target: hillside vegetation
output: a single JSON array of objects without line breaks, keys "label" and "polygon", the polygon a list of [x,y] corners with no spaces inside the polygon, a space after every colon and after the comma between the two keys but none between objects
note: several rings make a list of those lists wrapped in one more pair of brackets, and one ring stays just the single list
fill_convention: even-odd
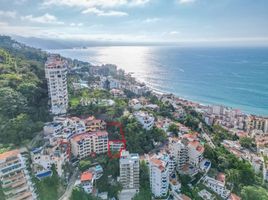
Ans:
[{"label": "hillside vegetation", "polygon": [[48,120],[49,116],[47,105],[48,100],[46,83],[44,69],[44,64],[47,56],[46,53],[40,50],[29,47],[19,43],[6,36],[0,36],[0,144],[9,144],[11,143],[16,145],[21,144],[33,138],[36,132],[41,131],[43,124],[43,122]]}]

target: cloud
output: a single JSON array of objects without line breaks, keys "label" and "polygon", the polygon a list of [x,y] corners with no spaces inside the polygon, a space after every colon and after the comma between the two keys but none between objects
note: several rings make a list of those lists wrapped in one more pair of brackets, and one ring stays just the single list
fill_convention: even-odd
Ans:
[{"label": "cloud", "polygon": [[84,14],[94,14],[98,16],[126,16],[129,14],[125,12],[111,10],[107,11],[104,11],[99,9],[95,7],[91,7],[93,8],[89,8],[81,12]]},{"label": "cloud", "polygon": [[0,17],[12,18],[16,18],[17,13],[14,11],[6,11],[0,10]]},{"label": "cloud", "polygon": [[168,33],[171,35],[177,35],[181,33],[177,31],[176,31],[172,31]]},{"label": "cloud", "polygon": [[195,2],[197,0],[179,0],[177,1],[181,4],[187,4]]},{"label": "cloud", "polygon": [[7,22],[1,22],[0,20],[0,27],[4,27],[9,25],[8,24]]},{"label": "cloud", "polygon": [[84,25],[83,23],[70,23],[70,26],[73,27],[80,27]]},{"label": "cloud", "polygon": [[33,22],[36,23],[47,24],[51,24],[60,25],[65,23],[61,21],[57,21],[59,20],[53,15],[51,15],[47,13],[41,16],[35,17],[32,15],[22,16],[21,19],[27,21]]},{"label": "cloud", "polygon": [[151,0],[43,0],[43,5],[46,6],[56,5],[60,6],[79,7],[87,8],[94,7],[114,7],[127,5],[130,6],[140,6],[145,4],[149,2]]},{"label": "cloud", "polygon": [[154,23],[160,21],[160,18],[148,18],[142,21],[144,23]]}]

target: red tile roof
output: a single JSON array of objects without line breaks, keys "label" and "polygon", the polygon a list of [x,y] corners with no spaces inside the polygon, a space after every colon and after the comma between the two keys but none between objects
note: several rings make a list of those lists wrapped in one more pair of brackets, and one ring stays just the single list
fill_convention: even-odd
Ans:
[{"label": "red tile roof", "polygon": [[11,150],[13,151],[8,151],[1,154],[0,155],[0,160],[4,160],[10,157],[17,156],[18,156],[19,152],[20,154],[19,150]]},{"label": "red tile roof", "polygon": [[235,194],[233,193],[232,192],[229,198],[231,200],[241,200],[241,198]]},{"label": "red tile roof", "polygon": [[87,171],[85,172],[83,172],[80,178],[81,182],[86,181],[91,181],[93,177],[93,174],[91,172]]}]

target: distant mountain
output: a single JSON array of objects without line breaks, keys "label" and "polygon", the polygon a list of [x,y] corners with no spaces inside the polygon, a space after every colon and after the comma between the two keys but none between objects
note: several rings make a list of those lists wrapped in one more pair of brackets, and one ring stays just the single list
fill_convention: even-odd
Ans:
[{"label": "distant mountain", "polygon": [[26,37],[16,36],[12,36],[14,39],[29,46],[33,47],[47,50],[50,49],[66,49],[73,48],[77,46],[78,46],[82,45],[76,42],[68,41],[67,41],[59,39],[58,40],[52,39],[45,39],[33,37]]},{"label": "distant mountain", "polygon": [[48,50],[51,49],[62,49],[81,48],[99,46],[151,46],[158,45],[156,46],[163,45],[174,45],[170,43],[161,43],[141,42],[133,42],[113,41],[100,41],[90,40],[92,41],[86,40],[88,41],[80,40],[74,40],[54,39],[48,39],[33,37],[23,37],[15,35],[11,37],[18,41],[32,47]]}]

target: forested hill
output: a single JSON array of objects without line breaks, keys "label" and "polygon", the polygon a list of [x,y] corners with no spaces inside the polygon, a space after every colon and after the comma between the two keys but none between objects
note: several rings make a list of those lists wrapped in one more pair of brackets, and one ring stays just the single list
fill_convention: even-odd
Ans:
[{"label": "forested hill", "polygon": [[11,143],[18,145],[28,141],[34,137],[35,133],[41,130],[44,122],[48,120],[49,116],[47,102],[48,104],[48,96],[44,70],[44,64],[46,60],[47,54],[41,50],[29,47],[17,42],[6,36],[0,36],[0,143],[2,146]]}]

